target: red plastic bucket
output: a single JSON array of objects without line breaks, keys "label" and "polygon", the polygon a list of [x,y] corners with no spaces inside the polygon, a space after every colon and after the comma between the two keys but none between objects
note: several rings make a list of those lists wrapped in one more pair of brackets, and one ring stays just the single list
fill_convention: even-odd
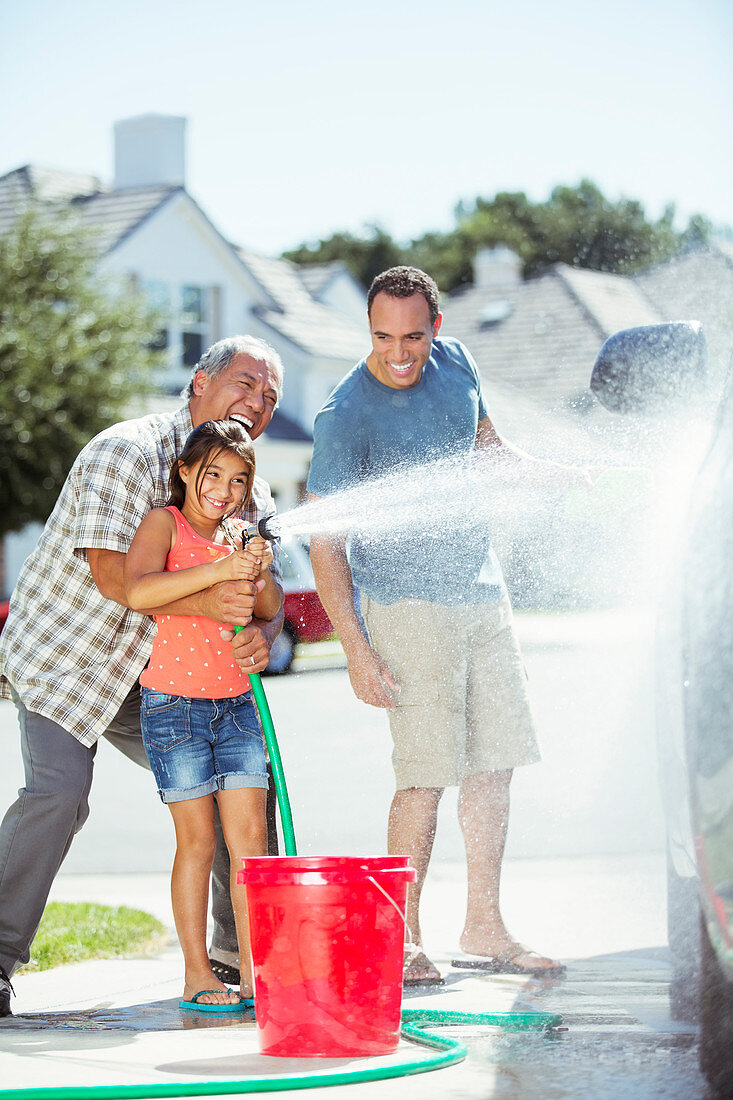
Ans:
[{"label": "red plastic bucket", "polygon": [[261,1052],[266,1055],[332,1057],[388,1054],[396,1048],[399,1039],[404,943],[404,915],[407,885],[417,877],[406,856],[376,857],[308,857],[245,857],[237,881],[246,885],[254,977],[255,1011]]}]

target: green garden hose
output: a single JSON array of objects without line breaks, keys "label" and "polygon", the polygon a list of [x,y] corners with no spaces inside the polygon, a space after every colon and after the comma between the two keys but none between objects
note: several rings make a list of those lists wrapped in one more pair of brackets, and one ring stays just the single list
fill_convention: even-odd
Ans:
[{"label": "green garden hose", "polygon": [[[380,1079],[442,1068],[464,1059],[468,1053],[463,1043],[425,1030],[423,1025],[427,1023],[433,1026],[480,1025],[496,1026],[516,1030],[544,1030],[559,1026],[563,1020],[561,1016],[548,1013],[498,1013],[482,1014],[429,1010],[402,1010],[402,1037],[442,1052],[432,1058],[395,1066],[349,1071],[345,1074],[319,1074],[315,1083],[332,1084]],[[269,754],[282,826],[286,856],[297,856],[291,809],[279,748],[270,710],[260,675],[254,672],[249,677]],[[287,1087],[270,1084],[267,1088]],[[305,1084],[297,1087],[311,1087]]]},{"label": "green garden hose", "polygon": [[260,674],[252,672],[249,677],[253,695],[259,715],[268,751],[280,814],[285,852],[285,856],[296,856],[297,852],[291,809],[279,748],[269,707]]},{"label": "green garden hose", "polygon": [[402,1036],[437,1052],[430,1057],[406,1062],[374,1066],[342,1068],[305,1074],[297,1073],[268,1076],[249,1076],[240,1080],[179,1082],[79,1087],[37,1088],[0,1090],[0,1097],[9,1100],[145,1100],[160,1097],[208,1096],[281,1091],[350,1084],[408,1076],[447,1067],[463,1061],[467,1055],[466,1045],[458,1040],[434,1034],[423,1029],[422,1025],[425,1021],[433,1026],[490,1025],[519,1030],[545,1030],[558,1026],[562,1017],[545,1013],[501,1013],[479,1014],[422,1010],[402,1012],[403,1023]]},{"label": "green garden hose", "polygon": [[[548,1013],[472,1013],[405,1008],[402,1012],[402,1037],[435,1051],[432,1055],[407,1062],[395,1062],[374,1066],[353,1066],[320,1072],[251,1076],[238,1080],[219,1081],[151,1082],[147,1084],[0,1089],[0,1097],[9,1100],[146,1100],[159,1097],[230,1095],[302,1089],[389,1079],[442,1069],[463,1061],[469,1052],[461,1040],[435,1034],[424,1027],[467,1026],[495,1026],[512,1030],[546,1031],[560,1025],[563,1017]],[[280,814],[286,856],[297,856],[290,803],[274,726],[260,675],[252,672],[249,677],[269,754]]]}]

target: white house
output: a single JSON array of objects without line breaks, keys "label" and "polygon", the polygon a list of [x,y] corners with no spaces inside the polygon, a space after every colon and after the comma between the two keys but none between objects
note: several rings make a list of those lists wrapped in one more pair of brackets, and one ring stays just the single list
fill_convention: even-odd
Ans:
[{"label": "white house", "polygon": [[[264,338],[279,351],[285,367],[285,386],[281,407],[257,446],[258,468],[271,485],[281,511],[294,506],[301,497],[311,451],[313,418],[333,386],[367,349],[366,293],[343,264],[330,264],[316,270],[261,256],[229,243],[185,189],[185,118],[147,114],[115,123],[115,180],[110,188],[90,176],[26,166],[0,177],[0,234],[11,225],[21,204],[30,199],[71,206],[99,236],[101,272],[135,284],[166,317],[159,341],[169,354],[154,407],[170,407],[204,349],[221,337],[246,332]],[[7,547],[5,589],[12,588],[18,565],[29,549],[27,538]]]}]

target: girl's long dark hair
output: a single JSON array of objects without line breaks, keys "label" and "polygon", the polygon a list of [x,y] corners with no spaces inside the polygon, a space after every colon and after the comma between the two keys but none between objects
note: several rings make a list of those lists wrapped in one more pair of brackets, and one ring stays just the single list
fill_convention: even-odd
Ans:
[{"label": "girl's long dark hair", "polygon": [[180,466],[191,468],[200,463],[195,488],[197,496],[204,476],[211,463],[223,452],[235,453],[243,462],[248,472],[247,487],[240,506],[234,514],[239,515],[250,501],[255,473],[255,460],[253,444],[245,429],[237,422],[232,420],[205,421],[194,429],[187,438],[182,451],[174,462],[169,476],[167,505],[175,506],[180,510],[185,502],[186,484],[180,476]]}]

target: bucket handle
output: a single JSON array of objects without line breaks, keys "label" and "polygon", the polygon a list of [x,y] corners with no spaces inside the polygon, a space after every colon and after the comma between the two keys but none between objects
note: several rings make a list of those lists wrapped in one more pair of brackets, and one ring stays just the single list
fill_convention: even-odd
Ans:
[{"label": "bucket handle", "polygon": [[405,929],[406,929],[408,942],[412,942],[412,934],[406,919],[406,915],[400,908],[394,900],[382,886],[378,883],[374,877],[368,875],[368,880],[379,890],[397,912],[401,918]]}]

